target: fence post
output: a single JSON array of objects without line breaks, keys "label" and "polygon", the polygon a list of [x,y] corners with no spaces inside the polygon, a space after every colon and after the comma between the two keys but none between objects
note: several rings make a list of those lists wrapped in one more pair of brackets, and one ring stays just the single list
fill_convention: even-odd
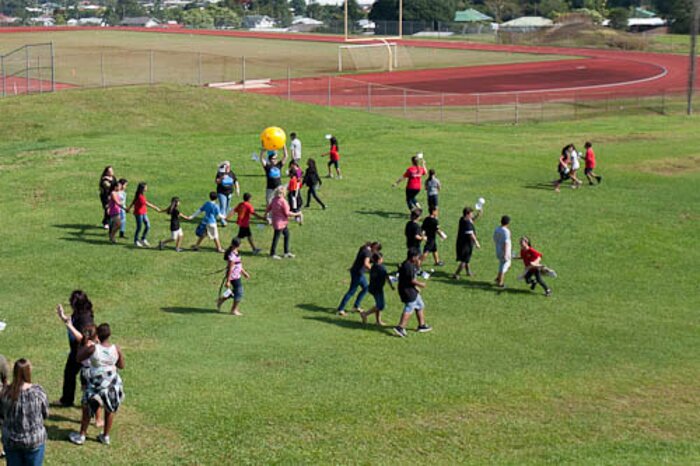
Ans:
[{"label": "fence post", "polygon": [[663,90],[662,91],[662,98],[661,111],[662,115],[664,115],[666,114],[665,107],[666,97],[666,93],[665,89]]},{"label": "fence post", "polygon": [[544,103],[545,101],[543,97],[540,101],[540,122],[543,122],[544,120]]},{"label": "fence post", "polygon": [[332,87],[332,83],[331,82],[332,78],[329,74],[328,79],[328,88],[327,93],[328,91],[327,100],[328,108],[332,107],[331,106]]},{"label": "fence post", "polygon": [[405,118],[407,115],[407,93],[406,89],[403,89],[403,114]]},{"label": "fence post", "polygon": [[371,82],[369,82],[368,85],[367,96],[368,94],[368,105],[367,109],[368,113],[371,113],[372,111],[372,91]]},{"label": "fence post", "polygon": [[288,65],[287,70],[287,96],[289,102],[291,99],[291,65]]},{"label": "fence post", "polygon": [[2,97],[6,97],[6,82],[5,63],[4,56],[0,56],[0,70],[2,77]]},{"label": "fence post", "polygon": [[154,84],[154,54],[153,50],[149,50],[149,84],[152,85]]},{"label": "fence post", "polygon": [[197,71],[198,81],[198,85],[201,86],[202,84],[202,61],[201,52],[198,52],[198,56],[197,67],[198,67]]},{"label": "fence post", "polygon": [[105,88],[106,82],[105,84],[104,66],[104,53],[100,53],[100,69],[101,87]]},{"label": "fence post", "polygon": [[478,94],[476,94],[476,104],[475,111],[476,115],[475,120],[475,124],[478,125],[480,124],[480,95]]},{"label": "fence post", "polygon": [[49,45],[50,45],[50,54],[51,76],[51,92],[55,92],[55,61],[54,50],[53,41],[51,41]]},{"label": "fence post", "polygon": [[241,78],[242,86],[242,91],[245,92],[246,88],[246,61],[245,56],[241,56],[241,65],[242,67],[241,72],[242,80]]},{"label": "fence post", "polygon": [[39,90],[40,94],[43,93],[43,83],[41,71],[41,58],[39,55],[37,58],[37,68],[39,83]]},{"label": "fence post", "polygon": [[578,118],[577,99],[577,95],[578,94],[574,93],[573,101],[574,119],[577,120]]},{"label": "fence post", "polygon": [[440,122],[443,123],[444,123],[444,93],[441,93],[440,108]]},{"label": "fence post", "polygon": [[515,108],[515,125],[518,125],[519,123],[519,94],[516,93]]},{"label": "fence post", "polygon": [[29,46],[25,46],[25,64],[26,86],[26,94],[29,94],[30,90],[30,85],[29,64]]}]

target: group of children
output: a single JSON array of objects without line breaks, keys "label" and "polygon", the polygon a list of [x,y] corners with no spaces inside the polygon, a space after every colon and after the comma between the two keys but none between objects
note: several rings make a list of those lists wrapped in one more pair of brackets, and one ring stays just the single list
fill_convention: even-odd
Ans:
[{"label": "group of children", "polygon": [[[577,176],[580,169],[580,159],[582,155],[577,150],[573,144],[568,144],[562,150],[558,161],[557,170],[559,178],[553,182],[554,187],[556,192],[560,192],[561,184],[567,180],[572,180],[572,190],[580,187],[583,183]],[[584,161],[584,173],[588,181],[589,185],[594,185],[593,180],[600,184],[602,180],[602,176],[594,174],[594,170],[596,166],[596,159],[591,142],[586,142],[584,146],[586,151],[583,155]]]}]

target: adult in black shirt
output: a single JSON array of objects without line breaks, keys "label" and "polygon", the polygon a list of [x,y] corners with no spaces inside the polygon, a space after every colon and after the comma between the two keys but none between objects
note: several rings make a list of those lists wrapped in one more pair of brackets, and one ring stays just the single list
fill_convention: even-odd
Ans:
[{"label": "adult in black shirt", "polygon": [[371,270],[371,255],[381,250],[381,243],[377,242],[367,242],[359,249],[350,271],[351,280],[349,289],[343,297],[337,309],[339,315],[346,316],[345,308],[347,304],[354,295],[359,286],[360,292],[357,296],[354,303],[353,310],[360,312],[362,311],[360,307],[362,301],[368,291],[368,284],[365,275],[365,271]]},{"label": "adult in black shirt", "polygon": [[114,175],[112,166],[106,166],[100,178],[99,187],[100,200],[101,202],[103,213],[102,224],[105,229],[109,229],[110,219],[108,212],[109,197],[117,184],[117,179]]},{"label": "adult in black shirt", "polygon": [[415,248],[420,249],[421,241],[423,240],[423,236],[421,226],[418,220],[422,213],[421,209],[414,209],[410,215],[410,221],[406,224],[405,228],[406,244],[407,249]]},{"label": "adult in black shirt", "polygon": [[282,174],[284,165],[288,157],[288,153],[285,145],[283,148],[283,157],[281,161],[278,160],[278,156],[276,151],[266,151],[263,147],[260,154],[260,161],[266,175],[266,203],[268,206],[274,197],[275,189],[281,185]]},{"label": "adult in black shirt", "polygon": [[407,258],[401,265],[399,269],[398,292],[404,307],[399,324],[394,328],[394,332],[401,337],[407,337],[406,328],[411,315],[415,311],[419,323],[417,331],[422,333],[431,331],[433,329],[426,324],[424,312],[424,304],[418,289],[425,287],[425,283],[416,280],[416,276],[420,262],[420,251],[414,248],[410,248],[407,254]]},{"label": "adult in black shirt", "polygon": [[215,180],[217,187],[217,195],[220,211],[223,218],[221,220],[222,226],[226,225],[225,219],[229,212],[231,207],[231,197],[234,191],[239,195],[239,188],[238,181],[235,175],[231,170],[230,162],[226,161],[219,166]]},{"label": "adult in black shirt", "polygon": [[463,216],[460,218],[458,230],[456,237],[456,259],[458,263],[457,269],[451,278],[458,279],[462,270],[466,270],[468,276],[472,276],[473,274],[470,268],[470,262],[474,246],[480,249],[480,244],[478,241],[473,221],[475,220],[474,214],[472,208],[466,207],[463,211]]},{"label": "adult in black shirt", "polygon": [[[79,343],[69,331],[68,335],[70,347],[70,351],[67,358],[64,370],[63,391],[60,400],[60,404],[64,406],[73,406],[75,396],[76,384],[76,378],[82,366],[77,362],[76,357]],[[73,327],[81,333],[84,331],[85,326],[90,324],[94,325],[94,315],[91,302],[86,293],[80,290],[74,290],[70,297],[70,305],[73,311],[70,317]]]}]

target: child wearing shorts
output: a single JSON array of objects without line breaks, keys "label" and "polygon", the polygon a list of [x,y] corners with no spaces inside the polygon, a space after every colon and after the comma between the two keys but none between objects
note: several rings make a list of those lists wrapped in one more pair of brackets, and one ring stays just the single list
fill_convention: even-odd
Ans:
[{"label": "child wearing shorts", "polygon": [[200,213],[204,213],[204,217],[196,230],[196,234],[198,238],[196,244],[191,248],[196,251],[199,247],[206,236],[213,240],[216,246],[218,252],[224,252],[219,239],[217,222],[222,216],[219,207],[216,202],[218,198],[217,193],[213,191],[208,194],[210,200],[203,204],[195,213],[190,216],[191,219],[197,217]]},{"label": "child wearing shorts", "polygon": [[170,215],[170,237],[171,238],[159,241],[158,249],[162,250],[165,244],[175,241],[175,250],[178,252],[182,251],[181,246],[184,235],[183,231],[180,225],[180,218],[190,220],[190,218],[181,213],[179,209],[180,207],[180,199],[177,197],[173,197],[169,206],[164,212]]},{"label": "child wearing shorts", "polygon": [[254,208],[250,202],[252,195],[249,193],[243,193],[243,202],[239,203],[228,215],[227,220],[230,220],[234,213],[238,215],[236,223],[240,228],[236,237],[240,240],[247,238],[250,245],[253,250],[253,254],[259,254],[261,250],[255,246],[255,245],[250,227],[250,219],[252,215],[259,219],[266,222],[266,218],[256,213]]},{"label": "child wearing shorts", "polygon": [[376,314],[376,324],[382,326],[385,325],[381,318],[381,311],[385,310],[384,286],[388,281],[390,288],[394,289],[393,285],[391,282],[390,277],[383,263],[383,255],[379,252],[375,252],[372,257],[372,267],[370,271],[370,279],[368,289],[369,293],[374,297],[375,302],[375,306],[369,310],[360,312],[363,324],[367,324],[367,317],[372,314]]},{"label": "child wearing shorts", "polygon": [[241,258],[239,252],[240,242],[238,238],[233,238],[231,244],[224,254],[224,258],[227,262],[225,282],[225,289],[223,293],[217,300],[217,310],[219,310],[224,302],[229,299],[233,298],[233,304],[231,310],[231,314],[235,316],[241,316],[240,307],[240,303],[243,297],[243,289],[242,278],[250,279],[250,274],[243,268]]}]

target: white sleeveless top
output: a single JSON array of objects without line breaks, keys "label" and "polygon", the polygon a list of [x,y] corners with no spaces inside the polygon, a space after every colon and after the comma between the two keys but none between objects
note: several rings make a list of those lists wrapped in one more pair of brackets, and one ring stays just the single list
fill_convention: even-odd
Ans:
[{"label": "white sleeveless top", "polygon": [[112,344],[107,347],[97,343],[95,346],[95,350],[89,359],[91,368],[116,371],[116,364],[119,358],[117,347]]}]

